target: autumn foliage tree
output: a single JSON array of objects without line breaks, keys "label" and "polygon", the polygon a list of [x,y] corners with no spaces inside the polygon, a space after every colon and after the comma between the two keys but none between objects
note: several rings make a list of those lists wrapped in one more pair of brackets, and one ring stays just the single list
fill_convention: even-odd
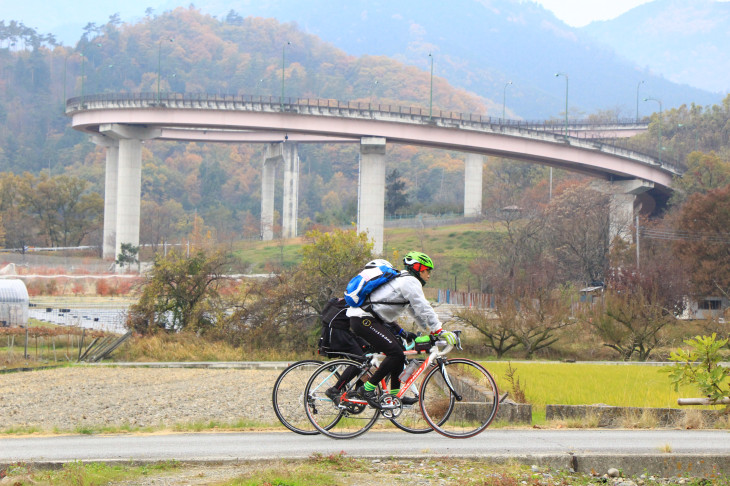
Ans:
[{"label": "autumn foliage tree", "polygon": [[461,322],[478,331],[486,340],[486,347],[494,352],[499,358],[509,351],[518,349],[524,352],[526,358],[531,359],[538,351],[552,347],[562,336],[562,331],[575,324],[570,318],[570,305],[569,294],[560,289],[539,292],[530,296],[511,296],[505,295],[498,298],[494,309],[466,309],[458,311],[454,316]]},{"label": "autumn foliage tree", "polygon": [[682,207],[676,222],[676,230],[681,237],[675,241],[675,248],[677,253],[690,270],[692,284],[697,295],[730,295],[730,184],[720,188],[711,190],[703,194],[699,193],[692,195]]},{"label": "autumn foliage tree", "polygon": [[206,252],[200,249],[189,256],[176,250],[172,250],[165,256],[157,255],[151,269],[147,272],[139,300],[129,308],[127,326],[137,332],[144,334],[160,331],[176,331],[187,330],[204,332],[213,326],[220,302],[219,285],[226,278],[225,273],[230,263],[230,257],[222,252]]},{"label": "autumn foliage tree", "polygon": [[343,296],[346,285],[372,257],[372,243],[365,232],[359,233],[353,230],[334,230],[328,233],[312,230],[306,234],[307,243],[302,247],[302,261],[292,269],[283,269],[270,278],[243,284],[231,302],[234,312],[222,323],[218,331],[230,341],[238,344],[246,342],[264,349],[274,346],[294,349],[298,346],[309,345],[309,340],[319,332],[319,316],[323,307],[330,298]]},{"label": "autumn foliage tree", "polygon": [[9,242],[12,246],[23,247],[29,244],[57,246],[77,246],[100,230],[103,210],[103,201],[100,195],[88,189],[89,183],[81,178],[62,175],[50,177],[45,171],[39,177],[27,172],[20,176],[13,174],[0,174],[0,186],[3,190],[0,200],[0,212],[5,220],[6,230],[10,230]]},{"label": "autumn foliage tree", "polygon": [[608,267],[609,243],[609,199],[607,195],[598,193],[587,185],[574,184],[569,186],[550,201],[545,210],[546,236],[550,250],[554,255],[555,260],[560,262],[563,281],[581,281],[586,282],[603,281]]},{"label": "autumn foliage tree", "polygon": [[601,299],[581,316],[597,334],[605,346],[615,351],[622,360],[647,360],[658,347],[668,344],[668,328],[678,322],[677,318],[682,312],[688,289],[688,281],[685,266],[672,255],[672,246],[664,240],[644,240],[640,266],[636,264],[630,245],[614,245],[611,256],[613,265],[607,275],[606,286]]}]

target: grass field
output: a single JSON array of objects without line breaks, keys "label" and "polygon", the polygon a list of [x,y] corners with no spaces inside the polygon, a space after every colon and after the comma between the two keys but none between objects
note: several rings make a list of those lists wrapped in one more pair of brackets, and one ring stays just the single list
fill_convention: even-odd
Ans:
[{"label": "grass field", "polygon": [[[476,285],[476,280],[468,276],[468,266],[478,252],[482,240],[493,231],[485,222],[419,229],[409,228],[387,228],[384,233],[384,256],[400,269],[402,257],[409,251],[414,249],[425,252],[434,260],[436,267],[429,286],[435,288],[453,286],[455,279],[458,290],[466,290]],[[265,261],[286,267],[297,263],[301,257],[299,250],[306,240],[302,237],[285,240],[261,241],[243,241],[235,244],[233,254],[249,267],[249,273],[265,273],[271,270]]]},{"label": "grass field", "polygon": [[680,387],[679,391],[674,391],[668,376],[662,369],[667,369],[670,365],[662,366],[616,363],[585,364],[581,363],[488,361],[482,363],[494,376],[501,392],[509,391],[511,396],[515,396],[507,378],[507,372],[510,366],[515,372],[514,377],[524,392],[527,400],[533,407],[533,420],[539,421],[544,418],[546,404],[572,405],[587,405],[600,404],[627,407],[678,408],[689,408],[677,406],[677,398],[697,397],[698,393],[693,387]]}]

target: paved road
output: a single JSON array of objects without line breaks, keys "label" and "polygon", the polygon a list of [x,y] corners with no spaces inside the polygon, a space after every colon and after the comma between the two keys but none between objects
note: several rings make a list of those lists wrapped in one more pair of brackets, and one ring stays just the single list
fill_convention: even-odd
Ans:
[{"label": "paved road", "polygon": [[153,461],[174,459],[186,462],[261,460],[276,458],[305,458],[316,452],[326,454],[343,452],[352,457],[412,457],[416,456],[489,457],[499,460],[513,458],[526,463],[536,463],[575,469],[582,472],[617,467],[629,474],[648,471],[664,475],[683,474],[688,471],[698,475],[706,475],[705,469],[730,473],[730,434],[726,431],[644,430],[523,430],[491,429],[474,438],[463,440],[450,439],[434,434],[416,436],[397,432],[372,432],[352,440],[334,440],[320,436],[301,436],[289,432],[261,433],[213,433],[146,435],[71,436],[0,438],[0,464],[21,461],[41,463],[67,462],[72,460],[93,461]]}]

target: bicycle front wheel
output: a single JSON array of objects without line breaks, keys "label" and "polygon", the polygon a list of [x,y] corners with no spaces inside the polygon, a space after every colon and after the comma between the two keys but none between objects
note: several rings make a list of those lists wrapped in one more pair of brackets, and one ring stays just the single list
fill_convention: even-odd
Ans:
[{"label": "bicycle front wheel", "polygon": [[[359,363],[349,360],[342,359],[332,361],[322,365],[312,374],[305,388],[306,412],[308,418],[314,427],[322,434],[335,439],[347,439],[356,437],[364,433],[374,425],[379,416],[379,410],[370,407],[362,400],[351,401],[343,398],[339,403],[334,402],[324,393],[330,388],[336,385],[339,378],[346,369],[351,366],[360,367]],[[343,387],[346,391],[354,387],[352,382]]]},{"label": "bicycle front wheel", "polygon": [[[390,419],[393,424],[400,429],[406,432],[416,434],[421,434],[431,432],[434,430],[425,419],[422,413],[419,402],[417,400],[415,404],[409,405],[404,403],[398,416]],[[420,396],[420,388],[425,378],[428,374],[428,370],[425,370],[409,388],[403,397],[418,400]],[[445,404],[446,409],[443,411],[440,423],[447,419],[453,409],[454,400],[453,395]]]},{"label": "bicycle front wheel", "polygon": [[452,438],[468,438],[477,435],[489,426],[496,414],[499,403],[499,394],[495,381],[489,372],[475,361],[458,358],[445,360],[428,370],[421,387],[421,410],[424,418],[432,428],[444,436]]},{"label": "bicycle front wheel", "polygon": [[272,395],[272,402],[275,414],[282,424],[290,430],[301,435],[316,435],[320,432],[315,429],[307,418],[304,406],[304,391],[307,383],[313,372],[321,366],[324,362],[316,360],[302,360],[292,364],[282,371],[274,384]]}]

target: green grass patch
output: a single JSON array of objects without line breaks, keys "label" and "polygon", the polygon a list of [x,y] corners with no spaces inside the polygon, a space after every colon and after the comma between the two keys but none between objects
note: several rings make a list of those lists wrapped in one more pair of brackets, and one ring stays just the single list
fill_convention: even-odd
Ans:
[{"label": "green grass patch", "polygon": [[120,464],[111,465],[103,463],[83,463],[79,461],[64,464],[60,469],[44,469],[36,470],[32,464],[20,464],[8,466],[5,470],[1,471],[2,476],[10,479],[8,483],[19,486],[28,485],[41,485],[74,486],[78,485],[89,486],[103,485],[118,481],[141,478],[147,476],[173,471],[179,468],[181,464],[176,461],[168,461],[147,465],[139,466]]},{"label": "green grass patch", "polygon": [[43,431],[37,426],[15,426],[17,427],[12,427],[5,429],[0,432],[5,435],[25,435],[39,433]]}]

